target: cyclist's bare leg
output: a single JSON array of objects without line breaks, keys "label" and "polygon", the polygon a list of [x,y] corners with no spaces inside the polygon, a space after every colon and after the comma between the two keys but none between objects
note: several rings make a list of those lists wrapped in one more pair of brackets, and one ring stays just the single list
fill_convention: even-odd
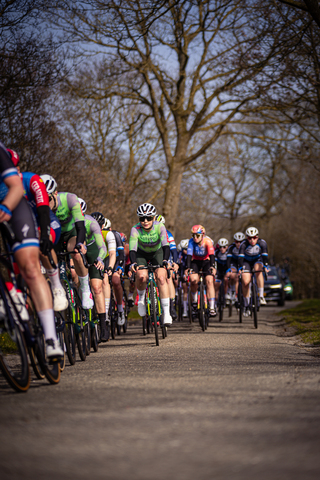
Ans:
[{"label": "cyclist's bare leg", "polygon": [[[80,254],[72,254],[71,256],[74,262],[75,271],[79,277],[84,277],[88,274],[88,270],[85,268],[81,257]],[[73,251],[76,245],[76,237],[73,237],[69,239],[67,246],[67,251]]]},{"label": "cyclist's bare leg", "polygon": [[40,267],[40,259],[38,247],[26,247],[15,252],[14,256],[20,270],[21,274],[27,285],[30,291],[30,293],[41,322],[46,340],[49,339],[57,339],[55,327],[51,291],[50,293],[50,288],[44,276],[42,275]]},{"label": "cyclist's bare leg", "polygon": [[94,278],[90,280],[90,282],[95,300],[96,308],[98,314],[101,313],[105,313],[105,303],[103,290],[102,285],[102,279],[100,279]]},{"label": "cyclist's bare leg", "polygon": [[118,271],[113,273],[112,278],[113,287],[114,291],[118,306],[122,305],[123,293],[123,289],[122,289],[120,272]]},{"label": "cyclist's bare leg", "polygon": [[205,279],[206,283],[207,291],[207,297],[210,299],[215,297],[215,288],[214,284],[213,277],[212,275],[206,275]]},{"label": "cyclist's bare leg", "polygon": [[249,287],[251,279],[251,274],[247,272],[244,272],[242,275],[243,297],[244,296],[245,298],[249,298],[250,294],[250,290]]}]

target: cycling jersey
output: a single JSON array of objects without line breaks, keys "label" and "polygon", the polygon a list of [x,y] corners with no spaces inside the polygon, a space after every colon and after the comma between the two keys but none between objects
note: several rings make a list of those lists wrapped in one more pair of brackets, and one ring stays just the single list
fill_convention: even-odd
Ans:
[{"label": "cycling jersey", "polygon": [[107,238],[108,232],[111,232],[113,235],[116,248],[115,247],[117,260],[116,263],[121,266],[124,262],[124,248],[120,233],[115,230],[110,230],[112,231],[106,230],[101,230],[105,240]]},{"label": "cycling jersey", "polygon": [[24,195],[27,200],[40,227],[41,232],[47,231],[50,225],[50,233],[53,244],[57,244],[59,240],[61,232],[61,226],[56,216],[49,208],[49,197],[46,190],[46,186],[40,176],[31,172],[24,172],[19,174],[22,181],[24,190]]},{"label": "cycling jersey", "polygon": [[242,242],[240,246],[239,253],[239,268],[243,266],[245,261],[251,265],[257,262],[263,262],[264,266],[268,264],[268,257],[267,244],[264,239],[259,238],[255,246],[251,245],[247,239]]},{"label": "cycling jersey", "polygon": [[161,265],[163,260],[169,260],[170,250],[168,243],[167,233],[163,224],[157,221],[154,221],[151,229],[147,231],[143,229],[140,223],[139,223],[132,227],[129,242],[129,254],[131,263],[135,264],[138,257],[139,262],[147,261],[151,261],[156,265]]},{"label": "cycling jersey", "polygon": [[227,249],[225,253],[222,253],[219,247],[220,246],[217,246],[215,252],[215,259],[218,267],[219,265],[223,266],[226,266],[227,264]]},{"label": "cycling jersey", "polygon": [[[15,236],[14,240],[10,240],[10,244],[14,253],[18,250],[28,247],[39,247],[39,241],[36,234],[34,220],[31,211],[25,198],[21,198],[21,200],[17,206],[12,212],[12,216],[8,222],[13,230]],[[18,172],[8,154],[6,149],[0,141],[0,203],[4,200],[9,190],[9,188],[5,185],[4,180],[12,176],[19,176]]]},{"label": "cycling jersey", "polygon": [[239,247],[238,249],[235,243],[232,243],[229,247],[227,251],[227,269],[231,268],[232,267],[236,267],[236,269],[238,265]]},{"label": "cycling jersey", "polygon": [[205,236],[202,241],[200,245],[195,242],[193,238],[192,237],[189,241],[187,252],[187,256],[188,255],[192,256],[192,260],[207,260],[212,255],[214,255],[214,247],[212,241],[208,238],[210,237]]},{"label": "cycling jersey", "polygon": [[94,218],[89,215],[85,215],[85,226],[86,230],[87,244],[86,243],[87,248],[95,243],[98,248],[98,255],[96,260],[102,262],[107,255],[107,251],[103,237],[98,222]]},{"label": "cycling jersey", "polygon": [[57,195],[57,209],[55,213],[59,220],[61,224],[61,229],[62,235],[61,242],[68,242],[71,237],[77,236],[76,243],[84,243],[86,238],[85,223],[85,219],[77,196],[74,194],[66,192],[59,192]]},{"label": "cycling jersey", "polygon": [[163,224],[156,221],[154,221],[152,228],[148,231],[144,230],[139,223],[132,227],[130,236],[129,245],[129,251],[137,251],[138,249],[147,253],[153,253],[160,249],[161,247],[168,246],[168,243],[166,230]]},{"label": "cycling jersey", "polygon": [[171,232],[167,230],[166,229],[168,244],[169,242],[170,254],[169,260],[175,263],[177,263],[178,254],[176,244],[173,236]]},{"label": "cycling jersey", "polygon": [[9,190],[7,186],[4,182],[4,180],[12,176],[18,176],[18,172],[13,163],[4,145],[0,141],[0,202],[2,202],[6,196]]},{"label": "cycling jersey", "polygon": [[109,256],[109,253],[112,251],[116,251],[116,240],[114,235],[112,231],[105,229],[104,228],[101,232],[105,242],[105,244],[107,251],[107,256]]}]

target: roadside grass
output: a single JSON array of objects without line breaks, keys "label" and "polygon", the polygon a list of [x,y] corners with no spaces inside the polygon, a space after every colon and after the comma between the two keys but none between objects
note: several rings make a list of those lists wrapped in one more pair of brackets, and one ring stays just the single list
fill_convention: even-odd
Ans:
[{"label": "roadside grass", "polygon": [[128,320],[130,321],[134,321],[141,318],[138,313],[137,309],[135,307],[132,311],[131,309],[130,312],[128,316]]},{"label": "roadside grass", "polygon": [[3,354],[15,353],[17,351],[17,347],[16,343],[12,341],[10,337],[7,333],[4,333],[0,335],[0,350],[2,353]]},{"label": "roadside grass", "polygon": [[279,312],[279,315],[284,316],[286,323],[295,329],[297,335],[300,335],[303,342],[309,344],[316,346],[320,346],[320,299],[303,300],[297,307]]}]

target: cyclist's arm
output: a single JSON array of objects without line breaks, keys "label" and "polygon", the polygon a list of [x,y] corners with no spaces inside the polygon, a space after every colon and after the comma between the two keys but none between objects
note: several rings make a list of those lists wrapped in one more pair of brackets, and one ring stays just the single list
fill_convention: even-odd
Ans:
[{"label": "cyclist's arm", "polygon": [[124,248],[123,243],[120,236],[119,232],[115,232],[114,234],[116,241],[116,251],[118,255],[118,261],[120,266],[122,266],[124,263]]},{"label": "cyclist's arm", "polygon": [[260,241],[261,253],[264,265],[264,266],[268,266],[268,253],[267,244],[265,240],[261,239]]},{"label": "cyclist's arm", "polygon": [[77,234],[76,245],[81,244],[85,244],[86,236],[85,221],[78,198],[75,194],[68,193],[67,198],[68,207],[71,212],[74,221]]},{"label": "cyclist's arm", "polygon": [[45,185],[42,180],[39,176],[35,174],[31,177],[30,182],[30,189],[36,204],[37,211],[41,236],[43,238],[49,238],[50,234],[50,217],[49,198],[46,189]]},{"label": "cyclist's arm", "polygon": [[243,268],[244,259],[244,255],[246,246],[246,242],[244,241],[241,245],[239,250],[238,263],[238,270],[240,270],[240,268]]},{"label": "cyclist's arm", "polygon": [[90,228],[93,235],[96,243],[99,249],[99,253],[97,259],[97,261],[103,261],[107,255],[107,250],[105,244],[104,239],[101,233],[101,231],[99,225],[96,221],[92,222],[91,223]]},{"label": "cyclist's arm", "polygon": [[0,221],[10,220],[12,212],[17,206],[20,202],[24,195],[22,183],[19,176],[17,171],[17,175],[9,176],[4,179],[4,183],[5,183],[9,190],[8,190],[7,194],[1,203],[4,207],[8,209],[9,213],[7,214],[2,209],[0,212]]},{"label": "cyclist's arm", "polygon": [[114,235],[113,232],[109,231],[108,232],[105,238],[105,241],[108,246],[109,258],[109,266],[113,269],[116,262],[116,240]]}]

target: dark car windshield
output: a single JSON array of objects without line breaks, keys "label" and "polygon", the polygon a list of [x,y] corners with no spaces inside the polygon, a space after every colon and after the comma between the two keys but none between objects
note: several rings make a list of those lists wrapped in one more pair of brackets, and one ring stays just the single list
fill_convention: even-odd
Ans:
[{"label": "dark car windshield", "polygon": [[268,274],[268,279],[273,280],[279,279],[278,273],[276,267],[271,267],[271,269],[269,273]]}]

